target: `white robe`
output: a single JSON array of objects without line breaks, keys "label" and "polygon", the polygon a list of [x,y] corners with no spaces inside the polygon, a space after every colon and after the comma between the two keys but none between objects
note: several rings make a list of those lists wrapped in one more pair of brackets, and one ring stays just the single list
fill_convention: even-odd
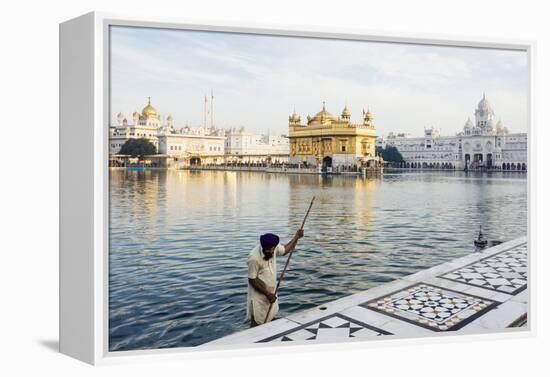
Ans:
[{"label": "white robe", "polygon": [[[248,263],[248,278],[253,279],[260,279],[266,286],[269,291],[274,294],[277,282],[277,270],[276,257],[285,254],[285,247],[280,244],[275,249],[273,257],[266,261],[263,254],[261,245],[256,246],[249,254]],[[248,284],[247,307],[247,319],[250,320],[252,313],[256,323],[263,324],[265,320],[270,303],[266,296]],[[277,313],[279,308],[277,299],[273,304],[266,322],[271,321]]]}]

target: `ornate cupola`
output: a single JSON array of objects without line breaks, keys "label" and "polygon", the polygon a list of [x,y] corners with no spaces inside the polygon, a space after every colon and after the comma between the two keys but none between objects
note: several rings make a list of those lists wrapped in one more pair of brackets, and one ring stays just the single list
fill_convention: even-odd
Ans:
[{"label": "ornate cupola", "polygon": [[166,119],[166,124],[169,128],[173,128],[173,117],[170,115],[168,115]]},{"label": "ornate cupola", "polygon": [[117,115],[117,122],[118,126],[121,126],[124,118],[124,116],[120,111]]},{"label": "ornate cupola", "polygon": [[295,108],[293,112],[289,117],[289,123],[295,125],[299,125],[301,122],[301,117],[296,113]]},{"label": "ornate cupola", "polygon": [[341,118],[344,120],[350,120],[351,114],[347,106],[347,104],[342,111]]},{"label": "ornate cupola", "polygon": [[468,119],[465,124],[463,128],[463,130],[466,135],[470,135],[471,134],[474,127],[473,121],[472,123],[470,116]]},{"label": "ornate cupola", "polygon": [[371,113],[369,109],[368,109],[366,113],[363,108],[363,112],[364,124],[368,125],[372,125],[373,121],[374,118],[372,113]]}]

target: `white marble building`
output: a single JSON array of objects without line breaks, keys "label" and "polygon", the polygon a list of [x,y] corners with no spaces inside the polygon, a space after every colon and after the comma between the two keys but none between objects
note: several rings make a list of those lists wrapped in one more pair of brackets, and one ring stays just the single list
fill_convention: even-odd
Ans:
[{"label": "white marble building", "polygon": [[386,138],[377,141],[377,145],[383,147],[387,145],[395,146],[403,156],[404,160],[403,167],[418,168],[443,168],[477,170],[527,170],[527,133],[510,133],[500,120],[496,120],[495,113],[484,95],[474,112],[475,124],[469,117],[461,131],[453,136],[441,136],[438,130],[432,127],[424,130],[424,137],[411,137],[407,135],[390,133]]},{"label": "white marble building", "polygon": [[243,126],[239,128],[232,128],[226,131],[225,136],[225,155],[234,159],[236,158],[253,161],[261,161],[271,157],[273,161],[276,159],[283,162],[288,160],[289,148],[289,141],[287,137],[283,135],[266,135],[254,134],[246,131]]},{"label": "white marble building", "polygon": [[116,125],[112,125],[109,130],[109,153],[116,156],[125,142],[130,139],[146,138],[156,146],[159,154],[176,161],[182,161],[186,164],[220,164],[228,161],[249,162],[263,162],[270,157],[273,162],[288,162],[289,144],[287,136],[257,135],[245,131],[243,127],[227,130],[211,127],[191,127],[175,128],[173,119],[170,114],[164,119],[151,104],[151,99],[141,112],[133,112],[131,124],[122,113],[118,113]]}]

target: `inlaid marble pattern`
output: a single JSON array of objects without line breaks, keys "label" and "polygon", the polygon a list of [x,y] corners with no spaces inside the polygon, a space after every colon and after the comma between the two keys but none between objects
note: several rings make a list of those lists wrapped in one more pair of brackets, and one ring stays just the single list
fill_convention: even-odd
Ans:
[{"label": "inlaid marble pattern", "polygon": [[450,272],[444,274],[438,277],[470,285],[515,295],[527,287],[528,260],[527,249],[527,244],[505,251]]},{"label": "inlaid marble pattern", "polygon": [[311,340],[327,341],[342,340],[353,338],[373,338],[384,335],[393,335],[390,333],[338,313],[336,313],[296,327],[294,328],[259,341],[260,342],[300,341]]},{"label": "inlaid marble pattern", "polygon": [[499,304],[498,302],[454,291],[424,283],[419,283],[412,286],[367,302],[360,305],[368,309],[374,310],[401,320],[436,331],[454,331],[464,326]]}]

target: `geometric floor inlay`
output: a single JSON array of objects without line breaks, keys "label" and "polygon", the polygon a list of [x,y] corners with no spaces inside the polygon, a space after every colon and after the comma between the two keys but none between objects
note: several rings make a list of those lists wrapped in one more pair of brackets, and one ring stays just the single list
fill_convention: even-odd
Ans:
[{"label": "geometric floor inlay", "polygon": [[269,342],[314,340],[329,341],[340,340],[352,338],[372,338],[384,335],[393,335],[388,332],[369,325],[362,322],[338,313],[336,313],[296,327],[269,337],[259,341],[259,343]]},{"label": "geometric floor inlay", "polygon": [[495,255],[446,273],[438,277],[466,284],[514,295],[521,291],[527,287],[528,260],[527,249],[527,244],[500,253]]},{"label": "geometric floor inlay", "polygon": [[398,291],[361,304],[361,306],[434,331],[453,331],[459,329],[498,305],[499,303],[495,301],[423,283],[418,283]]}]

